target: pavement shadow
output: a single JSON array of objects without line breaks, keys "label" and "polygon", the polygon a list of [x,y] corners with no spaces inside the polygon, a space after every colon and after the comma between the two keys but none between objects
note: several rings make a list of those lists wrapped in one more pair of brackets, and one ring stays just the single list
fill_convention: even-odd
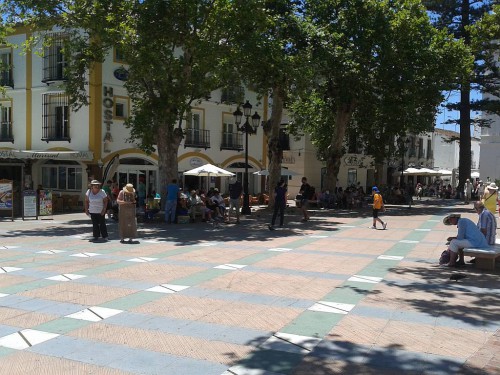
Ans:
[{"label": "pavement shadow", "polygon": [[[298,375],[331,375],[335,374],[392,375],[408,374],[413,375],[430,373],[437,374],[454,374],[473,375],[486,374],[483,370],[472,367],[465,367],[461,362],[435,356],[409,352],[402,345],[393,344],[382,347],[374,347],[370,345],[361,345],[348,341],[336,339],[336,335],[331,335],[319,342],[313,339],[302,341],[298,346],[284,342],[266,348],[261,346],[269,337],[258,337],[246,343],[257,348],[240,361],[236,353],[224,353],[235,361],[229,367],[240,365],[258,371],[264,370],[270,373]],[[283,347],[287,346],[296,352],[301,349],[308,347],[314,347],[311,351],[302,356],[278,349],[279,346]]]},{"label": "pavement shadow", "polygon": [[[408,278],[409,274],[417,276],[418,281],[400,283],[387,280],[383,283],[389,287],[403,289],[408,297],[403,299],[404,303],[423,313],[432,316],[446,317],[478,327],[498,327],[498,312],[500,308],[500,299],[497,294],[500,287],[499,277],[500,270],[488,271],[475,269],[473,265],[468,264],[465,268],[451,270],[437,266],[433,268],[425,267],[399,267],[389,270],[394,274],[399,275],[403,278]],[[450,277],[458,274],[467,276],[457,281],[450,280]],[[412,295],[418,295],[418,298],[411,298]]]}]

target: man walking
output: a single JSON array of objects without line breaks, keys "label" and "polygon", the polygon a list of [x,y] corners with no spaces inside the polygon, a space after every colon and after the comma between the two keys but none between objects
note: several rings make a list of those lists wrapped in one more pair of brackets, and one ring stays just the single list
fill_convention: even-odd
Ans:
[{"label": "man walking", "polygon": [[231,213],[234,209],[236,212],[236,224],[240,223],[239,216],[240,218],[240,200],[242,192],[242,185],[240,181],[234,178],[233,182],[229,186],[229,203],[228,218],[228,222],[230,221]]},{"label": "man walking", "polygon": [[385,209],[382,194],[381,196],[380,192],[376,186],[375,185],[372,189],[373,203],[373,208],[372,212],[373,220],[371,229],[377,229],[376,225],[377,221],[382,224],[383,229],[385,230],[387,226],[387,222],[383,222],[378,216],[379,211],[384,211]]},{"label": "man walking", "polygon": [[282,178],[276,187],[274,191],[274,210],[271,223],[268,227],[270,231],[274,229],[275,222],[278,214],[280,215],[280,227],[283,227],[284,223],[284,213],[286,206],[287,199],[286,198],[287,192],[287,188],[284,180]]},{"label": "man walking", "polygon": [[299,193],[301,196],[301,202],[300,200],[301,208],[300,206],[303,216],[302,222],[307,222],[310,218],[310,216],[308,212],[309,200],[311,198],[311,194],[312,190],[310,185],[308,184],[307,179],[308,178],[304,177],[302,179],[302,184],[300,188]]},{"label": "man walking", "polygon": [[175,223],[176,213],[177,201],[179,197],[179,187],[176,179],[172,179],[171,183],[168,184],[166,189],[167,193],[165,209],[165,223]]}]

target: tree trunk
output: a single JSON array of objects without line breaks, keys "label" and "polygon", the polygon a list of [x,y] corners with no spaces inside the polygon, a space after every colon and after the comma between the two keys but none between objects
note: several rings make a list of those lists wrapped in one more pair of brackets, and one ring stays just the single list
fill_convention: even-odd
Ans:
[{"label": "tree trunk", "polygon": [[[471,122],[470,109],[470,93],[471,87],[470,82],[468,79],[467,82],[462,83],[460,95],[460,127],[459,172],[459,179],[458,190],[459,192],[463,191],[466,179],[470,177],[471,171],[471,141],[470,126]],[[470,7],[469,0],[463,0],[461,10],[461,32],[463,36],[464,43],[468,46],[471,44],[470,34],[467,28],[470,24]]]},{"label": "tree trunk", "polygon": [[179,146],[182,140],[182,130],[166,124],[158,127],[157,135],[158,157],[159,176],[160,186],[160,192],[162,199],[162,210],[166,201],[166,186],[174,179],[178,179],[178,164],[177,155]]},{"label": "tree trunk", "polygon": [[462,192],[467,178],[469,178],[471,174],[471,141],[470,126],[471,122],[470,113],[470,84],[467,83],[462,84],[460,99],[460,128],[459,163],[459,178],[458,191]]},{"label": "tree trunk", "polygon": [[268,158],[268,173],[269,171],[268,182],[269,206],[274,206],[274,188],[276,187],[281,176],[281,167],[283,155],[283,152],[279,137],[284,101],[284,91],[279,87],[273,87],[273,98],[271,116],[265,125],[264,130],[266,137],[267,135],[268,148],[267,152]]},{"label": "tree trunk", "polygon": [[335,125],[331,140],[330,149],[327,155],[326,166],[326,171],[323,188],[332,192],[334,192],[336,188],[337,177],[339,172],[341,159],[344,154],[343,150],[345,134],[353,112],[354,104],[352,102],[341,105],[337,111],[335,117]]}]

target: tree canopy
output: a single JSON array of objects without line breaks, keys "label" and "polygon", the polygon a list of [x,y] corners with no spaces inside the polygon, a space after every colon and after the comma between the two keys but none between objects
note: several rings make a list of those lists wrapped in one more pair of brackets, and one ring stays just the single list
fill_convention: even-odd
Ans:
[{"label": "tree canopy", "polygon": [[442,101],[442,90],[447,88],[468,64],[462,43],[454,41],[451,36],[432,27],[426,12],[418,0],[390,1],[362,0],[311,0],[306,5],[305,14],[310,24],[310,43],[306,58],[311,85],[296,88],[296,100],[292,105],[295,131],[303,129],[309,133],[327,167],[325,188],[332,189],[335,185],[341,158],[345,152],[344,145],[347,130],[352,128],[369,152],[380,162],[388,154],[388,145],[394,142],[395,136],[432,130],[437,105]]}]

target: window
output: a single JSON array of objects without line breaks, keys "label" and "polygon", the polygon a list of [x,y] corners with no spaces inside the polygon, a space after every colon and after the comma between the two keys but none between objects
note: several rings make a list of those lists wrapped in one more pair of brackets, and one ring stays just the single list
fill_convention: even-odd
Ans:
[{"label": "window", "polygon": [[43,123],[42,134],[42,140],[49,142],[50,141],[71,141],[70,134],[70,129],[69,108],[68,97],[63,93],[49,93],[47,94],[43,94],[43,100],[42,119]]},{"label": "window", "polygon": [[290,150],[290,139],[289,135],[286,130],[286,128],[282,127],[279,131],[279,141],[280,149],[283,150]]},{"label": "window", "polygon": [[126,119],[128,116],[128,99],[125,97],[114,96],[114,101],[115,99],[114,106],[114,117],[120,119]]},{"label": "window", "polygon": [[12,132],[12,110],[10,101],[2,101],[0,104],[0,142],[13,142],[14,140]]},{"label": "window", "polygon": [[200,129],[201,115],[199,111],[192,110],[192,111],[188,113],[188,116],[186,120],[187,124],[187,129],[186,129],[188,133],[191,133],[191,139],[195,144],[199,144],[200,142]]},{"label": "window", "polygon": [[432,141],[433,140],[429,139],[427,141],[427,159],[432,159],[433,155],[432,150]]},{"label": "window", "polygon": [[77,163],[75,161],[73,166],[72,162],[64,161],[50,161],[42,166],[42,185],[48,189],[81,191],[83,178],[82,173],[82,167]]},{"label": "window", "polygon": [[423,140],[424,139],[420,138],[417,140],[418,154],[418,158],[422,158],[424,157],[424,153]]},{"label": "window", "polygon": [[12,64],[12,53],[10,49],[0,49],[0,86],[14,87],[13,81]]},{"label": "window", "polygon": [[206,149],[210,147],[210,130],[203,130],[204,124],[204,111],[201,109],[191,109],[186,116],[186,123],[185,134],[184,147],[202,147]]},{"label": "window", "polygon": [[243,150],[242,139],[242,134],[239,132],[237,127],[234,123],[234,117],[232,113],[224,113],[223,116],[222,139],[220,147],[221,150],[236,150],[240,151]]},{"label": "window", "polygon": [[114,57],[114,62],[119,63],[124,63],[126,62],[124,53],[120,47],[114,47],[114,54],[113,59]]},{"label": "window", "polygon": [[223,89],[222,88],[221,98],[221,103],[236,104],[243,103],[244,99],[244,91],[243,87],[239,86],[234,86],[232,87],[227,87]]},{"label": "window", "polygon": [[355,186],[357,181],[357,169],[351,168],[348,169],[347,180],[347,185],[350,186]]},{"label": "window", "polygon": [[63,52],[64,48],[64,43],[67,38],[67,35],[62,33],[55,33],[47,35],[46,40],[47,45],[44,49],[43,64],[43,77],[42,82],[47,83],[47,84],[54,81],[66,80],[66,75],[65,70],[67,62]]}]

